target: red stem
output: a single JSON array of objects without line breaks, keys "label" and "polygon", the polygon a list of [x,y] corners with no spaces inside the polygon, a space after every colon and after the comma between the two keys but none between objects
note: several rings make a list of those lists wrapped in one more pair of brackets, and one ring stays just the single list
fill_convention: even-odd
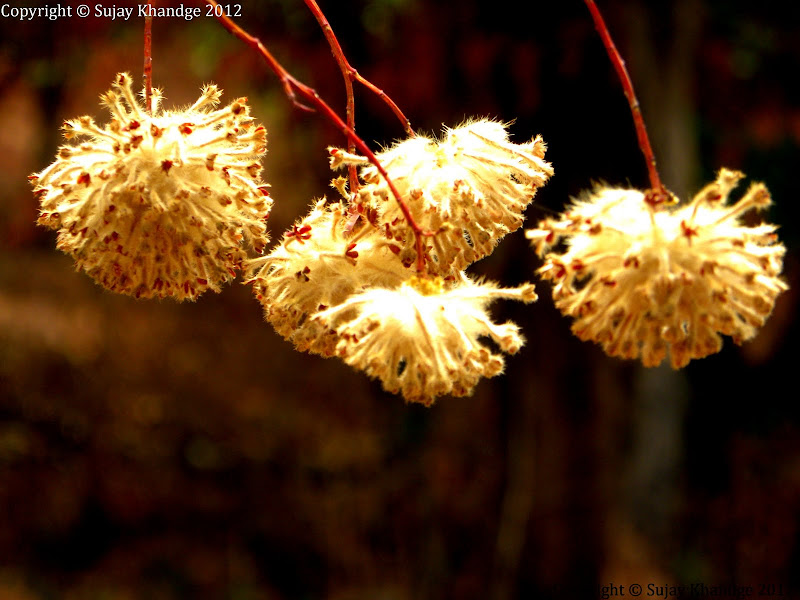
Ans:
[{"label": "red stem", "polygon": [[150,5],[148,2],[148,14],[145,18],[144,31],[144,63],[143,67],[145,84],[145,109],[148,114],[152,114],[152,17],[150,16]]},{"label": "red stem", "polygon": [[319,23],[331,48],[334,57],[339,65],[345,79],[345,85],[349,87],[348,104],[352,97],[352,86],[350,82],[355,81],[359,82],[381,98],[385,102],[400,121],[409,137],[414,137],[414,133],[409,120],[400,109],[385,92],[360,75],[357,70],[350,65],[328,21],[315,0],[305,0],[308,7]]},{"label": "red stem", "polygon": [[[297,107],[306,110],[313,110],[298,101],[295,91],[318,110],[345,135],[349,142],[371,162],[383,177],[395,198],[405,218],[415,235],[415,247],[417,254],[417,271],[423,271],[425,259],[423,252],[422,236],[433,236],[433,232],[424,231],[414,219],[407,205],[383,166],[367,145],[346,122],[342,120],[314,89],[296,79],[276,60],[259,39],[249,34],[232,21],[224,12],[214,10],[215,18],[231,33],[259,53],[269,67],[279,79],[289,100]],[[213,7],[219,6],[215,0],[204,0],[207,4]]]},{"label": "red stem", "polygon": [[[314,0],[306,0],[306,4],[317,20],[331,48],[332,53],[342,73],[346,92],[346,107],[347,125],[355,132],[355,104],[351,73],[354,71],[347,60],[330,24]],[[355,165],[350,165],[348,169],[350,186],[349,190],[351,194],[356,194],[359,184]],[[348,152],[355,153],[355,144],[349,139]]]},{"label": "red stem", "polygon": [[647,164],[651,189],[657,195],[668,194],[662,184],[657,170],[655,157],[649,139],[639,104],[634,91],[632,82],[627,70],[625,64],[614,43],[604,20],[599,10],[595,4],[594,0],[584,0],[584,1],[592,16],[594,23],[619,78],[630,107],[636,130],[639,145]]}]

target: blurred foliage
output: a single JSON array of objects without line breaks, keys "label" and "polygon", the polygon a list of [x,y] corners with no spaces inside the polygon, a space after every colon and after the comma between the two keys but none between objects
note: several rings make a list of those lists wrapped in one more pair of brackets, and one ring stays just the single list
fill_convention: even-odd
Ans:
[{"label": "blurred foliage", "polygon": [[[800,155],[800,100],[794,80],[800,66],[800,21],[793,4],[685,0],[648,3],[609,0],[600,4],[642,87],[662,84],[671,64],[670,44],[683,24],[676,11],[688,1],[703,16],[688,70],[681,71],[690,110],[682,122],[697,142],[695,190],[723,164],[766,182],[777,202],[770,212],[788,246],[785,275],[791,286],[759,338],[741,348],[732,346],[678,374],[621,363],[574,339],[543,286],[535,306],[500,306],[499,313],[520,323],[529,343],[500,378],[482,383],[472,399],[442,399],[431,409],[406,405],[339,362],[297,354],[265,325],[247,287],[236,285],[191,304],[140,302],[104,292],[54,249],[54,234],[34,227],[37,209],[25,176],[49,163],[57,149],[62,119],[89,113],[105,121],[97,101],[117,71],[141,72],[141,22],[84,19],[0,21],[0,597],[5,600],[272,599],[592,598],[598,584],[689,582],[800,585],[800,412],[793,391],[797,343],[797,166]],[[322,4],[354,67],[391,95],[420,131],[436,131],[477,113],[512,121],[516,141],[543,134],[556,174],[528,213],[535,220],[598,180],[643,186],[646,178],[626,104],[581,1],[506,5],[481,1],[361,0]],[[277,203],[270,222],[274,238],[303,212],[308,201],[328,192],[326,145],[344,143],[337,131],[315,115],[294,110],[258,57],[208,18],[154,22],[154,77],[170,105],[192,102],[202,84],[214,79],[230,98],[247,95],[270,135],[265,174]],[[312,17],[300,1],[243,2],[241,22],[289,68],[340,109],[345,105],[339,72]],[[474,270],[512,285],[531,278],[537,262],[519,233]],[[357,129],[369,143],[386,145],[403,130],[378,98],[357,90]],[[652,35],[641,41],[629,16],[635,5],[644,11]],[[642,103],[648,123],[673,126],[660,106]],[[653,139],[662,165],[676,159],[675,151]],[[654,50],[657,67],[640,61]]]}]

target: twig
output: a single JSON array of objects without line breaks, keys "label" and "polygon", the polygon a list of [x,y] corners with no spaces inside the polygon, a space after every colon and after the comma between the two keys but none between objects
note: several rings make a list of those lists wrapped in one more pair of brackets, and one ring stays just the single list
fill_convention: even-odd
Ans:
[{"label": "twig", "polygon": [[352,99],[352,81],[357,81],[375,94],[388,105],[401,123],[409,137],[414,137],[415,134],[408,119],[394,102],[386,93],[359,74],[357,70],[350,65],[328,21],[315,0],[305,0],[306,4],[317,20],[330,46],[335,59],[341,70],[345,79],[345,84],[348,89],[348,112]]},{"label": "twig", "polygon": [[[352,83],[353,79],[352,74],[354,70],[349,64],[337,39],[328,21],[317,4],[314,0],[306,0],[306,4],[317,20],[331,48],[332,53],[342,73],[346,92],[346,109],[347,125],[355,132],[355,103]],[[351,197],[355,197],[359,184],[355,165],[348,165],[349,189]],[[349,139],[348,150],[351,154],[355,152],[355,144]]]},{"label": "twig", "polygon": [[[421,238],[435,234],[422,229],[413,217],[407,205],[383,166],[372,151],[347,123],[341,119],[316,91],[293,77],[272,55],[259,39],[246,32],[221,11],[214,10],[215,17],[228,31],[259,53],[269,67],[279,79],[289,100],[296,106],[304,110],[313,111],[310,107],[298,101],[297,93],[318,110],[345,135],[349,142],[373,164],[387,183],[415,237],[415,247],[417,254],[417,271],[421,273],[424,269],[425,257]],[[205,0],[206,4],[216,8],[219,4],[214,0]]]},{"label": "twig", "polygon": [[144,62],[143,66],[145,89],[145,109],[148,114],[152,114],[152,19],[150,7],[150,3],[148,3],[148,13],[145,17],[144,32]]},{"label": "twig", "polygon": [[668,200],[673,196],[664,188],[657,170],[655,157],[649,139],[639,104],[634,91],[632,81],[629,75],[624,61],[614,43],[602,15],[593,0],[583,0],[590,12],[595,25],[617,74],[630,107],[636,130],[639,145],[647,164],[651,190],[651,194],[645,198],[650,204],[657,205]]}]

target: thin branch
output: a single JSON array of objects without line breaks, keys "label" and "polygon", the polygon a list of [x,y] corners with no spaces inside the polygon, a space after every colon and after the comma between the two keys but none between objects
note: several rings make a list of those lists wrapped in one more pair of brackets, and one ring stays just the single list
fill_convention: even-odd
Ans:
[{"label": "thin branch", "polygon": [[152,114],[152,19],[150,7],[150,3],[148,3],[148,13],[145,17],[144,32],[144,62],[143,66],[145,89],[145,109],[148,114]]},{"label": "thin branch", "polygon": [[339,65],[345,79],[345,85],[349,88],[348,95],[348,112],[352,98],[352,81],[357,81],[375,94],[386,103],[400,121],[409,137],[414,137],[414,133],[409,120],[386,93],[359,74],[357,70],[350,65],[328,21],[315,0],[305,0],[306,4],[317,20],[331,48],[334,57]]},{"label": "thin branch", "polygon": [[[221,11],[214,10],[215,18],[231,33],[259,53],[268,66],[279,79],[287,96],[293,104],[299,108],[311,111],[315,110],[297,100],[298,94],[317,110],[345,135],[349,142],[373,164],[385,180],[415,236],[415,247],[417,254],[417,271],[423,271],[425,259],[422,240],[423,236],[433,236],[433,232],[424,231],[415,220],[398,190],[383,166],[369,147],[353,130],[319,95],[315,90],[293,77],[272,55],[259,39],[246,32]],[[205,0],[206,4],[216,8],[219,4],[214,0]]]},{"label": "thin branch", "polygon": [[647,201],[655,206],[671,199],[671,194],[665,190],[657,170],[655,157],[649,139],[639,104],[634,91],[632,81],[628,73],[625,63],[615,45],[601,13],[595,4],[594,0],[583,0],[590,12],[595,25],[617,74],[630,107],[636,130],[639,145],[647,164],[651,190],[651,194]]},{"label": "thin branch", "polygon": [[[352,80],[352,68],[344,55],[343,51],[328,21],[317,4],[314,0],[305,0],[308,7],[317,20],[331,48],[332,53],[342,73],[346,92],[346,109],[347,125],[355,132],[355,104]],[[349,192],[354,195],[358,190],[359,186],[356,165],[348,165],[349,183]],[[349,139],[348,152],[355,153],[355,147],[353,142]]]}]

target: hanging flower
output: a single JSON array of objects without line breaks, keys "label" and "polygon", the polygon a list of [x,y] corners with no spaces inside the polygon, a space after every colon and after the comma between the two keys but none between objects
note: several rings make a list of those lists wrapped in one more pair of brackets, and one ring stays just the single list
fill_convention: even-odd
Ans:
[{"label": "hanging flower", "polygon": [[[739,217],[753,208],[764,208],[772,201],[764,184],[753,184],[745,195],[732,206],[727,204],[729,193],[744,175],[722,168],[715,182],[705,187],[688,205],[671,207],[649,203],[645,194],[637,190],[600,188],[585,200],[576,202],[560,220],[547,219],[526,233],[545,260],[539,274],[553,282],[553,298],[563,314],[575,317],[572,330],[580,339],[597,341],[611,357],[640,358],[647,367],[660,364],[669,349],[672,367],[681,368],[692,360],[718,352],[723,344],[719,334],[731,336],[737,344],[753,337],[771,312],[777,296],[788,287],[779,277],[785,248],[776,241],[776,226],[769,224],[746,226]],[[564,237],[567,248],[562,254],[549,249]]]},{"label": "hanging flower", "polygon": [[[377,155],[409,208],[413,219],[425,230],[437,234],[426,238],[431,243],[427,249],[427,272],[445,276],[454,275],[471,263],[491,253],[502,237],[520,227],[524,219],[523,212],[537,191],[553,173],[550,164],[543,160],[546,146],[539,136],[523,145],[509,142],[505,124],[481,119],[447,131],[444,139],[440,141],[421,136],[410,138]],[[414,235],[389,188],[373,164],[361,168],[361,176],[366,183],[359,191],[362,204],[374,207],[387,236],[401,248],[400,258],[408,265],[415,262]],[[366,163],[366,159],[338,149],[331,149],[331,167]]]},{"label": "hanging flower", "polygon": [[308,215],[286,232],[281,242],[266,257],[252,261],[248,269],[249,281],[253,283],[256,296],[264,308],[265,317],[282,337],[293,342],[299,350],[330,356],[334,351],[338,339],[334,332],[309,316],[330,306],[338,305],[350,295],[372,286],[397,286],[410,275],[391,251],[382,235],[369,224],[362,221],[358,229],[345,233],[346,221],[343,207],[338,204],[327,204],[324,198],[315,203]]},{"label": "hanging flower", "polygon": [[537,297],[529,283],[517,289],[503,289],[490,284],[475,284],[462,275],[457,283],[448,283],[440,278],[425,279],[414,276],[394,289],[373,288],[351,296],[341,303],[318,313],[313,319],[336,331],[338,338],[336,352],[348,364],[382,381],[384,389],[394,393],[401,392],[407,401],[431,405],[437,396],[448,394],[458,396],[469,395],[481,377],[491,377],[503,372],[504,359],[478,340],[482,337],[489,337],[505,352],[513,354],[523,345],[523,339],[514,323],[498,325],[492,322],[486,312],[487,305],[496,298],[508,298],[531,302]]},{"label": "hanging flower", "polygon": [[254,125],[244,98],[216,111],[221,93],[215,85],[206,86],[197,102],[185,110],[162,111],[159,106],[160,94],[156,91],[151,115],[133,95],[130,75],[118,74],[112,90],[101,96],[102,104],[111,112],[111,122],[100,128],[89,115],[64,123],[65,138],[76,142],[61,148],[54,163],[31,178],[42,207],[38,223],[58,230],[58,247],[75,259],[77,265],[107,289],[140,297],[169,297],[192,300],[208,288],[218,291],[221,284],[233,278],[246,256],[243,240],[259,252],[267,245],[266,220],[272,202],[260,177],[261,159],[266,151],[266,129]]}]

